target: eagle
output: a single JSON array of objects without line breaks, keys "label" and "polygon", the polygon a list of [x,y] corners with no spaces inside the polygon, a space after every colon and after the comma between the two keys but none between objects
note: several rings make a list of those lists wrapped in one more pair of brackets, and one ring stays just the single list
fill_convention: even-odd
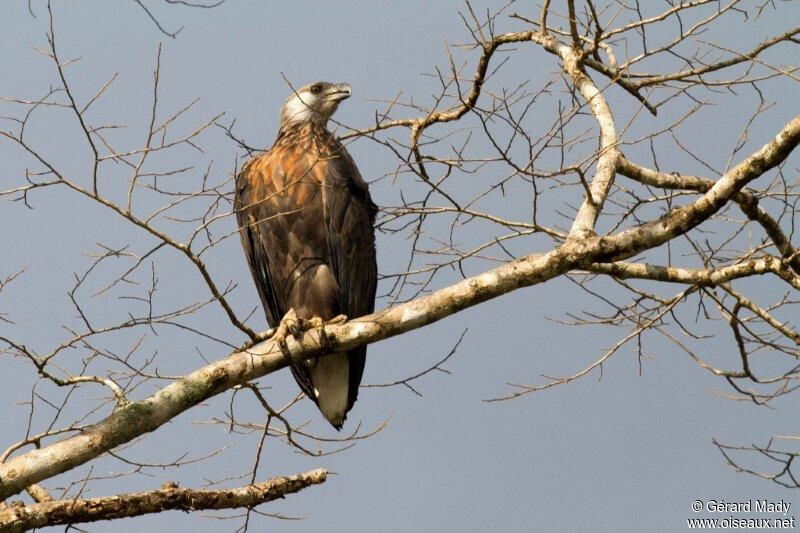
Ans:
[{"label": "eagle", "polygon": [[[247,162],[237,176],[234,204],[242,244],[268,323],[277,330],[275,337],[285,351],[288,332],[297,338],[306,330],[319,327],[320,339],[324,337],[324,325],[373,313],[377,279],[374,223],[377,210],[365,182],[344,146],[327,128],[328,121],[340,103],[351,95],[351,87],[345,83],[314,82],[291,92],[280,110],[280,124],[275,142],[269,150]],[[290,365],[291,370],[300,388],[336,429],[340,430],[356,399],[365,364],[366,350],[366,346]]]}]

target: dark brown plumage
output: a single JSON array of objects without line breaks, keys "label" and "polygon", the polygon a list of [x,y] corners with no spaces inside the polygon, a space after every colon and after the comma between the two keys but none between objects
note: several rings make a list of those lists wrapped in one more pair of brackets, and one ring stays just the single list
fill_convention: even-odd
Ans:
[{"label": "dark brown plumage", "polygon": [[[373,227],[376,210],[366,184],[345,148],[326,128],[326,123],[340,101],[349,96],[350,86],[317,82],[294,92],[281,109],[281,122],[278,138],[271,149],[246,163],[236,182],[235,209],[245,253],[269,323],[274,328],[292,308],[300,319],[318,317],[327,321],[341,314],[354,318],[373,312],[377,274]],[[340,429],[357,396],[365,362],[366,346],[345,353],[330,355],[292,367],[292,372],[301,388],[317,405],[334,427]]]}]

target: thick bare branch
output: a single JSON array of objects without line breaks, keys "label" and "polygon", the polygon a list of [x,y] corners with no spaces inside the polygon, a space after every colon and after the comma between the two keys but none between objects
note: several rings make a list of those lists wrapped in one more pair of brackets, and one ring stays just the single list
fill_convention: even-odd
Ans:
[{"label": "thick bare branch", "polygon": [[293,475],[273,478],[266,481],[232,489],[202,490],[179,488],[175,483],[165,483],[161,489],[143,492],[88,499],[72,499],[43,502],[31,505],[11,504],[4,510],[0,510],[0,530],[11,533],[45,527],[134,517],[171,510],[188,511],[251,508],[275,500],[313,485],[324,483],[328,475],[325,470],[319,469]]},{"label": "thick bare branch", "polygon": [[609,275],[623,279],[644,279],[656,281],[687,284],[702,286],[718,286],[735,279],[772,273],[782,278],[794,288],[800,291],[800,277],[792,272],[786,263],[774,257],[764,257],[734,264],[725,267],[702,269],[691,269],[649,264],[621,262],[594,264],[589,267],[590,271]]},{"label": "thick bare branch", "polygon": [[[700,192],[708,192],[716,183],[710,179],[690,175],[676,174],[667,174],[650,169],[630,161],[623,156],[617,160],[617,171],[627,177],[635,180],[646,185],[668,189],[682,189]],[[763,207],[759,206],[759,199],[754,193],[742,189],[733,195],[732,199],[749,219],[756,221],[762,226],[783,257],[788,259],[796,273],[800,273],[800,256],[777,222]]]},{"label": "thick bare branch", "polygon": [[709,190],[693,203],[686,206],[675,208],[659,219],[629,229],[603,240],[609,247],[610,258],[625,259],[641,251],[658,246],[677,236],[682,235],[706,220],[720,209],[724,204],[749,183],[783,162],[800,142],[800,116],[797,116],[784,126],[778,135],[756,152],[725,173]]}]

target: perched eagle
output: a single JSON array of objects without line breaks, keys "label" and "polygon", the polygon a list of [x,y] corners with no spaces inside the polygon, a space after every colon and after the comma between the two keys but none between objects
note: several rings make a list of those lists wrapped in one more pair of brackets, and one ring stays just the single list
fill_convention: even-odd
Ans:
[{"label": "perched eagle", "polygon": [[[374,232],[374,221],[377,210],[364,181],[346,149],[325,127],[341,101],[352,95],[350,85],[318,82],[300,88],[288,97],[280,111],[280,125],[276,141],[267,152],[247,162],[236,180],[235,209],[245,254],[270,326],[289,331],[296,336],[303,326],[319,326],[342,315],[353,318],[371,313],[374,309],[377,274]],[[366,346],[292,365],[291,371],[300,387],[336,429],[340,429],[356,399],[365,363]]]}]

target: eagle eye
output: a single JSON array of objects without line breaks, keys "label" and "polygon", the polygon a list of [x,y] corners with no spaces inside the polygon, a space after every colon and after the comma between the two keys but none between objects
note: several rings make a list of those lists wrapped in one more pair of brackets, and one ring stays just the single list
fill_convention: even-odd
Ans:
[{"label": "eagle eye", "polygon": [[321,89],[321,86],[317,85],[313,85],[310,90],[312,94],[316,94],[320,93]]}]

